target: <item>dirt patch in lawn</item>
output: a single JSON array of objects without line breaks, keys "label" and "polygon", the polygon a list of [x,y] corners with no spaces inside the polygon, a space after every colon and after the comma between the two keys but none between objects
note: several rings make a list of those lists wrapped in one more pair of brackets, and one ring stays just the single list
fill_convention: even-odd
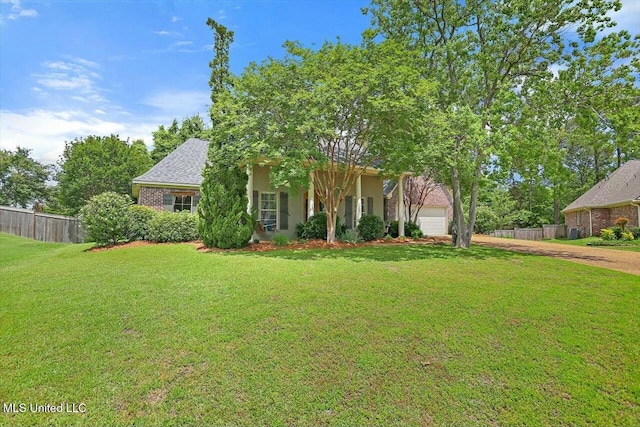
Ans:
[{"label": "dirt patch in lawn", "polygon": [[481,235],[474,235],[472,239],[472,243],[485,246],[509,250],[517,252],[537,254],[564,259],[573,262],[605,268],[637,275],[640,275],[640,252],[624,251],[594,247],[589,247],[566,245],[541,241],[535,241],[512,239],[497,238]]}]

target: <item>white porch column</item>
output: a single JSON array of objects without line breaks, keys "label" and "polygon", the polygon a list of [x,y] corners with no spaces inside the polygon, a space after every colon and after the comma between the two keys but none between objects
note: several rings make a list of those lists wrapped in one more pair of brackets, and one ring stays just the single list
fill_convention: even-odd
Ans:
[{"label": "white porch column", "polygon": [[362,182],[361,176],[358,176],[356,184],[356,226],[358,225],[360,220],[362,216],[362,200],[361,202],[362,196]]},{"label": "white porch column", "polygon": [[308,219],[314,216],[315,208],[314,204],[315,194],[314,182],[313,181],[314,177],[314,173],[310,171],[309,178],[310,176],[309,184],[307,202],[307,219]]},{"label": "white porch column", "polygon": [[253,206],[253,171],[251,166],[247,164],[246,169],[246,173],[248,178],[246,188],[248,200],[247,207],[247,211],[250,216],[252,214]]},{"label": "white porch column", "polygon": [[403,176],[401,175],[398,181],[397,191],[398,221],[398,230],[399,236],[405,236],[405,229],[404,225],[405,220],[404,215],[405,217],[405,210],[403,194]]}]

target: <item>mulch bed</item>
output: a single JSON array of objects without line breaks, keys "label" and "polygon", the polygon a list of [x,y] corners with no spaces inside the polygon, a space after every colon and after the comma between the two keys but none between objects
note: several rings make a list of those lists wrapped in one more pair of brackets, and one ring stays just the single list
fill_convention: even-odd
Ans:
[{"label": "mulch bed", "polygon": [[[388,245],[413,244],[417,243],[424,244],[450,244],[450,238],[446,237],[429,237],[417,239],[407,238],[382,239],[354,244],[340,241],[330,244],[323,240],[308,240],[303,243],[293,240],[289,245],[283,246],[276,246],[272,241],[262,241],[258,243],[251,243],[245,247],[240,249],[230,249],[206,248],[201,241],[191,242],[198,251],[203,252],[262,252],[283,249],[294,250],[317,249],[341,249],[362,247]],[[96,252],[124,248],[153,245],[170,245],[176,243],[156,243],[145,241],[134,241],[99,247],[94,247],[87,250],[89,252]]]}]

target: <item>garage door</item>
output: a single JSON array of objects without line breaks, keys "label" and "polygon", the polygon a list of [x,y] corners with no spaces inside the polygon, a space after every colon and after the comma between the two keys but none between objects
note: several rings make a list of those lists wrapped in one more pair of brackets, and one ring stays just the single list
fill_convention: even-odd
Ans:
[{"label": "garage door", "polygon": [[418,225],[425,236],[435,236],[446,235],[448,227],[445,207],[422,207],[418,215]]}]

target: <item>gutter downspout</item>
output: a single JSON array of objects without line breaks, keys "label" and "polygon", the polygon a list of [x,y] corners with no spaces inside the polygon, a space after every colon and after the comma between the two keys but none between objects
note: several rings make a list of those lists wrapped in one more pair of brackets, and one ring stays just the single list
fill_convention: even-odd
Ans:
[{"label": "gutter downspout", "polygon": [[593,235],[593,226],[592,215],[592,211],[593,210],[589,209],[589,226],[590,224],[589,232],[589,236],[592,237]]}]

